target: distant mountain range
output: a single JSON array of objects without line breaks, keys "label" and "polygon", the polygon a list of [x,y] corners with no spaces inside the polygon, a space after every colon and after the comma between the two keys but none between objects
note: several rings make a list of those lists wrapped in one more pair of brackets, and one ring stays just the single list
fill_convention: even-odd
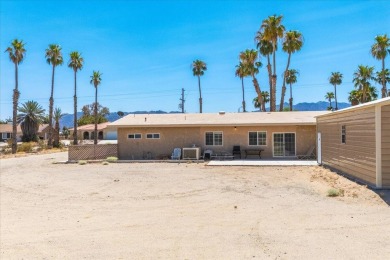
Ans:
[{"label": "distant mountain range", "polygon": [[[329,103],[324,101],[320,101],[315,103],[309,103],[305,102],[303,103],[299,103],[293,106],[293,109],[297,111],[324,111],[328,109]],[[73,114],[65,114],[60,122],[60,127],[67,126],[65,127],[72,128],[73,126]],[[160,110],[155,111],[140,111],[128,112],[124,112],[125,115],[132,114],[160,114],[177,113],[181,113],[178,111],[172,111],[168,112]],[[112,112],[106,117],[110,123],[117,120],[120,118],[116,112]],[[341,109],[345,108],[350,107],[350,104],[341,102],[342,103],[338,103],[338,108]],[[80,118],[82,116],[82,112],[78,112],[76,117]],[[284,107],[289,107],[289,104],[285,102]],[[333,108],[335,106],[333,102],[332,104]],[[277,110],[279,107],[277,105]]]}]

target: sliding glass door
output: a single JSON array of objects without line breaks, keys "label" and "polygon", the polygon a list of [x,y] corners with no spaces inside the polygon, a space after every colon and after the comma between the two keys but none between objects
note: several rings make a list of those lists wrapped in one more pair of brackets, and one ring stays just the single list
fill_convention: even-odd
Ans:
[{"label": "sliding glass door", "polygon": [[273,156],[276,157],[282,157],[295,156],[296,154],[296,142],[295,133],[273,133]]}]

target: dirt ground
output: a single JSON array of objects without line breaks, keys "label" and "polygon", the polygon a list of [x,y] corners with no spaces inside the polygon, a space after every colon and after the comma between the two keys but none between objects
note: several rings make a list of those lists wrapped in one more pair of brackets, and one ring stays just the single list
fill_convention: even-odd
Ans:
[{"label": "dirt ground", "polygon": [[[73,164],[52,164],[67,159],[67,153],[56,153],[0,160],[0,241],[1,259],[251,259],[386,259],[390,254],[390,206],[380,197],[387,192],[374,192],[366,188],[318,166],[298,167],[213,167],[200,163],[120,163],[105,165],[99,163],[83,165]],[[343,190],[344,197],[327,197],[327,191],[332,187]]]}]

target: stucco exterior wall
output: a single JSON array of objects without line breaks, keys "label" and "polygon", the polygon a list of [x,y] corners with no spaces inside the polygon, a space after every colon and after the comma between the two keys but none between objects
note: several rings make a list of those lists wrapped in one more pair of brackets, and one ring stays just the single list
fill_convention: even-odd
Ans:
[{"label": "stucco exterior wall", "polygon": [[[376,157],[375,134],[375,107],[369,107],[364,109],[350,111],[342,113],[336,113],[317,118],[317,130],[321,133],[322,143],[322,164],[341,171],[376,186]],[[341,143],[341,131],[342,125],[346,125],[346,144]]]},{"label": "stucco exterior wall", "polygon": [[381,108],[381,112],[382,138],[382,147],[381,145],[382,153],[382,186],[385,187],[390,187],[390,105],[386,105]]},{"label": "stucco exterior wall", "polygon": [[[234,145],[240,145],[243,155],[246,148],[263,148],[262,158],[273,158],[273,148],[272,139],[273,133],[278,132],[284,133],[288,132],[296,134],[296,155],[306,154],[310,147],[315,146],[316,134],[316,130],[315,126],[239,126],[225,126],[223,127],[178,127],[172,128],[168,127],[128,128],[118,128],[118,153],[119,159],[144,159],[149,152],[152,158],[158,158],[164,155],[170,155],[175,147],[183,148],[184,147],[192,147],[194,144],[201,148],[202,154],[205,149],[210,149],[214,152],[226,151],[231,153]],[[267,140],[265,146],[249,146],[249,131],[263,131],[267,132]],[[218,131],[223,132],[223,146],[205,146],[205,132]],[[146,139],[146,133],[160,133],[160,139]],[[127,139],[128,134],[142,134],[142,139]]]}]

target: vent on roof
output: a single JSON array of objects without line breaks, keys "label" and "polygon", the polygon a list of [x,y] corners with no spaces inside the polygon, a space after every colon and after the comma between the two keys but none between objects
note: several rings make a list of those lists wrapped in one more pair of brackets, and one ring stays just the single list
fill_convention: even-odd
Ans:
[{"label": "vent on roof", "polygon": [[219,115],[224,115],[225,113],[225,111],[219,111]]}]

